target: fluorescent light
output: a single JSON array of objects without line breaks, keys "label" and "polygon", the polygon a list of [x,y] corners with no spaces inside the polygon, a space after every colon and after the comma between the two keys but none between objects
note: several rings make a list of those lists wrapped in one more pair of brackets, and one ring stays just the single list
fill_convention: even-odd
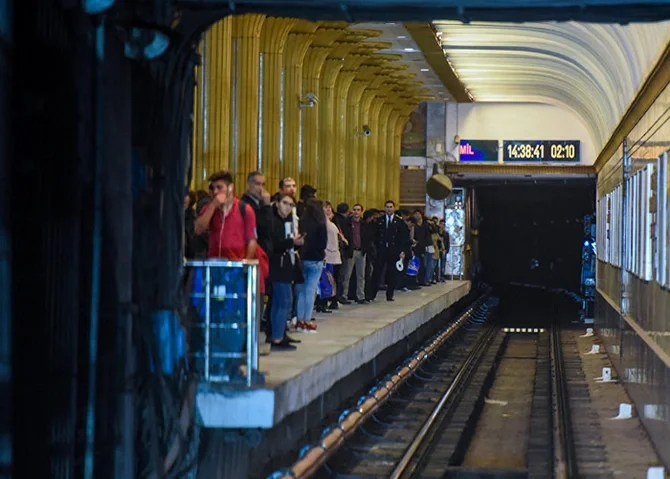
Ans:
[{"label": "fluorescent light", "polygon": [[423,72],[427,72],[430,70],[427,68],[421,68],[420,71]]},{"label": "fluorescent light", "polygon": [[405,39],[408,37],[404,36],[400,35],[402,36],[397,36],[398,39]]},{"label": "fluorescent light", "polygon": [[416,50],[413,48],[404,48],[404,51],[409,52],[413,52]]}]

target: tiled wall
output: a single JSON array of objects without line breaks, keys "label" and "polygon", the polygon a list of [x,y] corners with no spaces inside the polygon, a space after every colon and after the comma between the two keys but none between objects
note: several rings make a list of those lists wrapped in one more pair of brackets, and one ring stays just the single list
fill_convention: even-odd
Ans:
[{"label": "tiled wall", "polygon": [[[629,323],[621,318],[619,312],[620,270],[607,264],[598,263],[598,280],[599,288],[596,300],[596,310],[595,319],[598,330],[606,345],[607,350],[620,378],[622,378],[646,429],[649,433],[659,455],[666,467],[670,466],[670,367],[666,364],[670,351],[670,292],[663,289],[654,282],[644,282],[632,276],[630,286],[631,310],[630,319],[640,326],[642,335],[646,337],[647,341],[637,333]],[[660,357],[666,355],[666,362]]]}]

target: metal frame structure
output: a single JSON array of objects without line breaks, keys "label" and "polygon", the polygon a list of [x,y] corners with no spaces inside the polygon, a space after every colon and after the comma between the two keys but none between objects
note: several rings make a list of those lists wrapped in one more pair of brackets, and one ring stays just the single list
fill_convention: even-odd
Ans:
[{"label": "metal frame structure", "polygon": [[[189,261],[184,264],[188,268],[204,268],[203,293],[191,293],[190,298],[205,299],[205,311],[203,321],[194,323],[192,328],[204,328],[204,345],[202,350],[191,351],[191,355],[196,358],[202,358],[204,362],[202,374],[205,382],[230,382],[229,378],[225,375],[213,372],[213,363],[221,359],[245,359],[247,368],[246,381],[246,386],[252,386],[254,377],[259,365],[259,347],[260,303],[261,299],[260,288],[259,264],[257,260],[232,261],[216,260],[199,260]],[[245,277],[245,298],[244,323],[234,322],[217,323],[212,320],[211,300],[217,300],[240,299],[237,293],[218,295],[212,294],[212,287],[217,286],[227,287],[224,285],[212,285],[211,268],[243,269]],[[240,352],[220,352],[212,351],[212,329],[239,329],[243,324],[246,332],[246,353]]]}]

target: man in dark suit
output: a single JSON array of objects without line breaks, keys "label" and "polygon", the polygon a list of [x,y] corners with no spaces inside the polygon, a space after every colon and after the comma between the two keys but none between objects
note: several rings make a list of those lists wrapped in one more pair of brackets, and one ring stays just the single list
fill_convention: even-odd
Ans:
[{"label": "man in dark suit", "polygon": [[384,213],[377,221],[375,235],[375,242],[377,251],[377,255],[372,276],[372,287],[370,291],[371,296],[368,300],[374,300],[376,295],[380,278],[383,271],[386,270],[386,295],[387,301],[393,301],[397,275],[396,272],[396,264],[398,260],[404,259],[405,255],[404,251],[406,247],[404,230],[405,226],[403,220],[395,214],[395,203],[391,200],[387,200],[385,204]]}]

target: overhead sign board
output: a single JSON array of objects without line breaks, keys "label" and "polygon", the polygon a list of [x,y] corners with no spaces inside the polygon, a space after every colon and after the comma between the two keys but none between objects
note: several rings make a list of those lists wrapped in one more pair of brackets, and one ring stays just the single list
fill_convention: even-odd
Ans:
[{"label": "overhead sign board", "polygon": [[460,140],[459,145],[459,162],[498,162],[498,140]]},{"label": "overhead sign board", "polygon": [[516,141],[503,141],[503,162],[580,162],[580,140],[561,140],[557,141],[541,140],[518,140]]}]

